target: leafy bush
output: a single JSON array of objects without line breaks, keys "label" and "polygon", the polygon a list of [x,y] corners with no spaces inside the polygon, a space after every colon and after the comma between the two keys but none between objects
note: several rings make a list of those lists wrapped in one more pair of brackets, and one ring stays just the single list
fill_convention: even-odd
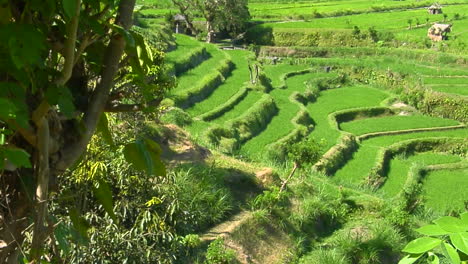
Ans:
[{"label": "leafy bush", "polygon": [[341,138],[339,139],[339,143],[333,147],[323,155],[321,159],[313,166],[314,170],[330,175],[339,169],[352,155],[356,151],[359,146],[356,139],[353,135],[349,134],[342,134]]},{"label": "leafy bush", "polygon": [[[424,226],[415,230],[417,232],[425,236],[414,240],[408,243],[402,251],[409,254],[400,260],[399,264],[407,264],[414,263],[420,259],[426,259],[432,263],[439,263],[440,258],[446,259],[455,264],[464,263],[468,260],[468,212],[466,212],[458,218],[449,216],[442,217],[434,221],[434,224]],[[436,251],[432,251],[437,248],[441,250]]]},{"label": "leafy bush", "polygon": [[393,226],[381,221],[368,226],[360,226],[346,231],[342,231],[334,238],[333,247],[338,249],[351,263],[369,264],[388,263],[393,263],[399,257],[398,249],[402,247],[402,243],[403,237],[399,232],[395,230]]},{"label": "leafy bush", "polygon": [[350,263],[348,259],[344,256],[336,249],[329,249],[321,248],[311,252],[304,257],[300,260],[299,264],[348,264]]},{"label": "leafy bush", "polygon": [[285,192],[280,192],[280,189],[277,187],[272,187],[271,189],[267,190],[265,190],[262,194],[258,195],[255,199],[250,202],[250,205],[253,210],[265,210],[270,213],[275,210],[281,208],[287,200],[287,195],[289,195]]},{"label": "leafy bush", "polygon": [[227,249],[224,244],[224,239],[220,238],[218,238],[209,244],[208,249],[208,251],[207,249],[205,264],[231,264],[236,263],[235,260],[235,251],[230,249]]},{"label": "leafy bush", "polygon": [[190,115],[181,109],[179,108],[173,107],[175,108],[172,108],[162,115],[161,120],[162,122],[170,124],[175,124],[179,126],[184,126],[189,125],[192,123],[192,119]]}]

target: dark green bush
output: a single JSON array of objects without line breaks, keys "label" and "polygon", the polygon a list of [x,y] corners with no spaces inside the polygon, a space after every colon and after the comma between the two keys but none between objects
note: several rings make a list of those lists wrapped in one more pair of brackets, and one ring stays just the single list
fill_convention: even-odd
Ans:
[{"label": "dark green bush", "polygon": [[175,107],[170,109],[161,116],[161,121],[165,123],[171,124],[175,124],[179,126],[183,126],[190,125],[192,122],[192,117],[187,113],[181,109]]},{"label": "dark green bush", "polygon": [[236,263],[235,258],[235,251],[231,249],[226,248],[224,244],[224,239],[220,238],[218,238],[209,244],[206,254],[206,259],[204,263],[205,264],[232,264]]}]

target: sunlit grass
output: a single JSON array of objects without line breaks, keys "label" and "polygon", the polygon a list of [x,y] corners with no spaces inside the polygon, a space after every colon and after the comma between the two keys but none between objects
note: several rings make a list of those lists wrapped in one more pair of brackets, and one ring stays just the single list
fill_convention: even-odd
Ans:
[{"label": "sunlit grass", "polygon": [[355,135],[360,135],[373,132],[393,131],[400,130],[423,128],[438,127],[458,125],[460,122],[453,120],[440,118],[421,115],[413,115],[409,116],[389,116],[374,118],[370,118],[362,119],[354,121],[342,123],[340,126],[342,130],[352,133]]}]

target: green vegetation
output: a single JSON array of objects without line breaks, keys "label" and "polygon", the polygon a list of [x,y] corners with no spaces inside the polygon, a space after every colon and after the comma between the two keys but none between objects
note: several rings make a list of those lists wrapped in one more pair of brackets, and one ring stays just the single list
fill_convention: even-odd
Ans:
[{"label": "green vegetation", "polygon": [[452,211],[462,211],[466,206],[466,201],[468,201],[468,196],[464,190],[467,183],[466,175],[468,174],[468,170],[465,165],[465,168],[455,169],[445,169],[433,171],[429,171],[425,177],[422,192],[423,197],[425,197],[425,205],[429,208],[441,214]]},{"label": "green vegetation", "polygon": [[[442,0],[442,14],[428,14],[429,1],[357,0],[206,0],[138,0],[134,9],[132,0],[107,0],[97,4],[90,0],[54,1],[0,1],[0,51],[0,263],[297,263],[426,263],[464,263],[467,208],[468,96],[468,30],[468,4],[461,0]],[[432,23],[452,24],[452,29],[442,41],[429,40],[427,33]],[[413,230],[434,220],[434,225]],[[431,237],[417,239],[417,232]]]},{"label": "green vegetation", "polygon": [[459,124],[459,122],[451,120],[439,118],[420,115],[411,115],[409,116],[390,116],[384,117],[363,119],[351,122],[347,122],[340,124],[340,128],[345,131],[358,135],[374,132],[393,131],[419,128],[451,126]]}]

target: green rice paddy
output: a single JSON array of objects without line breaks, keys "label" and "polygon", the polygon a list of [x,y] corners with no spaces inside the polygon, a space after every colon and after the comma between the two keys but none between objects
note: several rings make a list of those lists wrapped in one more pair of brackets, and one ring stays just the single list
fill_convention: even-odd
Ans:
[{"label": "green rice paddy", "polygon": [[378,192],[382,193],[384,196],[390,198],[398,194],[402,189],[406,180],[406,178],[411,167],[414,163],[420,164],[425,166],[430,165],[452,163],[458,162],[462,159],[459,156],[435,153],[420,153],[413,156],[407,157],[400,155],[397,156],[391,160],[385,183],[379,190]]},{"label": "green rice paddy", "polygon": [[459,122],[454,120],[432,117],[421,115],[400,116],[396,116],[389,116],[374,118],[370,118],[358,120],[355,121],[342,123],[340,126],[342,130],[349,132],[355,135],[360,135],[368,133],[377,132],[391,131],[412,129],[421,128],[439,127],[459,125]]},{"label": "green rice paddy", "polygon": [[334,112],[341,110],[360,107],[378,106],[382,101],[388,97],[388,94],[378,89],[366,86],[353,86],[323,91],[314,103],[308,105],[307,108],[312,118],[316,124],[314,130],[310,135],[319,141],[325,140],[325,148],[328,149],[334,145],[335,145],[340,133],[331,126],[328,119],[328,115]]},{"label": "green rice paddy", "polygon": [[468,200],[468,192],[466,191],[468,188],[468,169],[458,169],[456,170],[444,170],[432,171],[427,174],[423,182],[423,194],[425,205],[429,208],[440,214],[445,214],[450,211],[463,211],[466,207],[466,203]]}]

